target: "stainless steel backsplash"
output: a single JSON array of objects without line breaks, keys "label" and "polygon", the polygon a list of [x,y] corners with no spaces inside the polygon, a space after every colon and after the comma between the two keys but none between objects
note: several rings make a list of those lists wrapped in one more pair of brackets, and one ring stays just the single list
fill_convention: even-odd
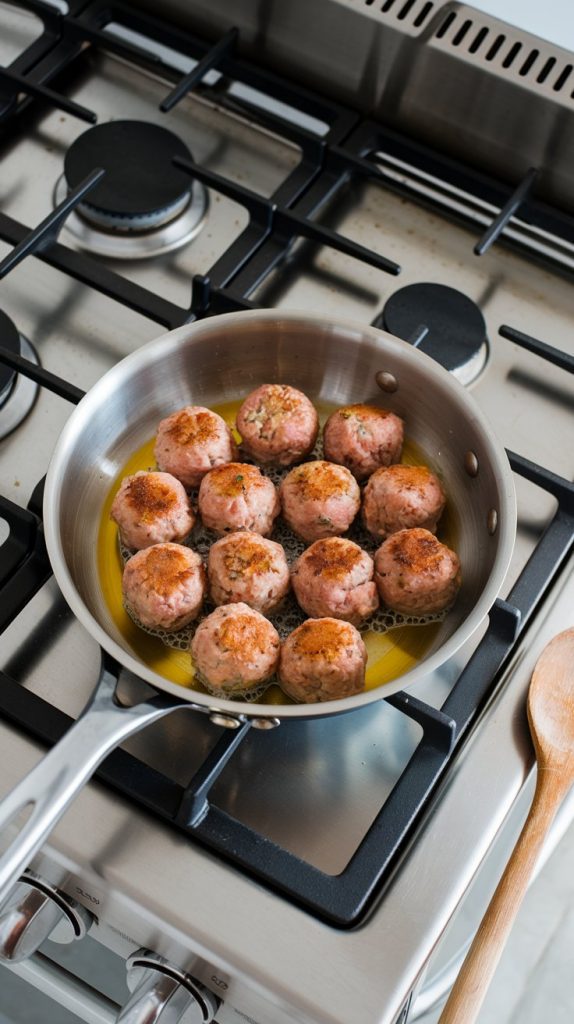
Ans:
[{"label": "stainless steel backsplash", "polygon": [[[242,0],[164,0],[161,12],[170,20],[214,40],[235,24],[240,30],[240,52],[302,83],[491,173],[516,184],[531,165],[540,168],[535,193],[551,202],[574,211],[574,176],[571,172],[574,156],[574,54],[463,4],[426,0]],[[157,0],[135,0],[135,5],[157,15]]]}]

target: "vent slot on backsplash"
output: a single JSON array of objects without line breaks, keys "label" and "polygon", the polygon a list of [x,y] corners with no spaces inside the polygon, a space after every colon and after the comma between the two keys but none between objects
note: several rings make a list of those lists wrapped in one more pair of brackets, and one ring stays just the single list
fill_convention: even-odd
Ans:
[{"label": "vent slot on backsplash", "polygon": [[403,25],[411,25],[415,28],[422,27],[436,6],[436,0],[377,0],[363,0],[364,5],[373,9],[383,15],[389,16],[381,20],[390,20],[403,23]]},{"label": "vent slot on backsplash", "polygon": [[[515,30],[509,28],[509,35],[499,31],[500,24],[486,26],[468,16],[468,8],[460,10],[449,10],[437,27],[433,37],[443,41],[443,45],[455,48],[461,53],[467,52],[477,60],[491,64],[496,61],[499,70],[508,71],[535,86],[540,85],[551,87],[554,93],[560,93],[570,78],[574,65],[563,63],[563,58],[553,54],[548,46],[545,51],[531,46],[532,38],[517,39]],[[569,97],[574,98],[574,90]]]}]

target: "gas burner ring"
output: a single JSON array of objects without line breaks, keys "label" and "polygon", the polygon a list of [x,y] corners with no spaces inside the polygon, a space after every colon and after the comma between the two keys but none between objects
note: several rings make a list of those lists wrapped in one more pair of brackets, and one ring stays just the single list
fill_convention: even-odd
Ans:
[{"label": "gas burner ring", "polygon": [[[0,439],[3,439],[18,427],[31,410],[35,402],[39,388],[39,384],[20,373],[15,378],[6,399],[0,407]],[[19,337],[20,345],[20,353],[22,357],[39,366],[39,359],[35,350],[30,341],[20,333]]]},{"label": "gas burner ring", "polygon": [[[173,251],[192,241],[200,232],[205,222],[208,206],[207,190],[198,182],[193,182],[190,195],[181,203],[180,212],[172,207],[165,211],[166,217],[159,226],[145,230],[129,231],[115,226],[107,228],[101,227],[94,222],[94,215],[98,213],[97,209],[87,211],[91,219],[74,209],[68,217],[62,232],[71,235],[78,248],[91,253],[116,259],[133,260],[149,258]],[[63,174],[56,184],[54,195],[54,205],[61,203],[68,195],[68,185]]]},{"label": "gas burner ring", "polygon": [[77,212],[85,219],[89,221],[95,226],[106,231],[115,231],[136,233],[154,230],[167,224],[181,215],[188,206],[191,196],[191,190],[177,200],[162,209],[149,213],[137,215],[122,215],[105,211],[85,201],[77,206]]}]

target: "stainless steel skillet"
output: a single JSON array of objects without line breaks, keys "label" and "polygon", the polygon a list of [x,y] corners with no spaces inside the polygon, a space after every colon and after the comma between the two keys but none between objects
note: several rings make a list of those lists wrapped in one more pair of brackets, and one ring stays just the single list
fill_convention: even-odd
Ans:
[{"label": "stainless steel skillet", "polygon": [[[181,706],[225,718],[231,725],[248,719],[263,728],[274,719],[309,718],[346,712],[409,686],[447,660],[479,627],[498,593],[507,570],[515,537],[516,509],[512,474],[505,454],[470,395],[436,363],[407,344],[377,330],[323,316],[262,310],[215,317],[173,331],[130,355],[106,374],[76,407],[59,440],[47,475],[44,508],[46,540],[55,576],[73,612],[107,652],[129,672],[147,681],[161,696],[131,708],[120,707],[114,697],[114,680],[104,666],[94,697],[80,719],[0,806],[0,834],[26,806],[34,805],[28,819],[0,861],[0,904],[74,797],[110,750],[147,724]],[[185,404],[217,405],[243,396],[263,382],[288,382],[315,399],[339,405],[360,401],[380,403],[405,418],[407,436],[419,445],[431,465],[441,473],[456,522],[457,550],[462,562],[463,584],[456,605],[443,622],[426,657],[400,678],[351,698],[315,705],[276,705],[223,700],[173,684],[142,662],[116,625],[102,594],[97,563],[97,541],[103,506],[113,482],[131,454],[153,436],[159,419]]]}]

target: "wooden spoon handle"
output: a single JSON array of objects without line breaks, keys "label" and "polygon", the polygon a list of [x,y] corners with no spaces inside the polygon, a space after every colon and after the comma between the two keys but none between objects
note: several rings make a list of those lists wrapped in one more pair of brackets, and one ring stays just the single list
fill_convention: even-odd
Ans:
[{"label": "wooden spoon handle", "polygon": [[525,893],[540,850],[564,794],[564,783],[559,772],[539,769],[535,794],[526,822],[500,881],[480,925],[440,1018],[439,1024],[474,1024]]}]

